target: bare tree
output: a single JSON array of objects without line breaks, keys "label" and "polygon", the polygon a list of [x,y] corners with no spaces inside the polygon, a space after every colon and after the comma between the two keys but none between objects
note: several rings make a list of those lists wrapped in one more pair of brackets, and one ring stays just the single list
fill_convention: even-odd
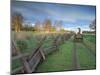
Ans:
[{"label": "bare tree", "polygon": [[44,30],[45,31],[49,31],[50,33],[52,26],[52,24],[50,19],[46,19],[44,22],[43,26]]},{"label": "bare tree", "polygon": [[35,31],[40,31],[41,29],[41,24],[39,20],[38,19],[35,23],[34,27]]},{"label": "bare tree", "polygon": [[96,30],[96,20],[97,19],[93,20],[91,24],[89,25],[90,29],[95,30]]},{"label": "bare tree", "polygon": [[12,27],[14,27],[16,32],[20,32],[22,26],[23,18],[22,14],[18,13],[14,13],[14,15],[12,17]]}]

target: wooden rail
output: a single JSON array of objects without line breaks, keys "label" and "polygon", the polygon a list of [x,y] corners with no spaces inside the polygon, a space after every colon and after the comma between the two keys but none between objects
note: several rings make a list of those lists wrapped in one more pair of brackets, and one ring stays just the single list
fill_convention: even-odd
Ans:
[{"label": "wooden rail", "polygon": [[16,56],[14,56],[13,55],[12,60],[20,59],[22,62],[23,63],[22,66],[19,67],[13,70],[12,70],[11,74],[24,73],[30,73],[34,72],[37,66],[41,60],[45,60],[46,59],[46,55],[48,55],[48,54],[53,52],[54,51],[60,49],[58,48],[60,44],[61,45],[63,42],[64,44],[64,41],[69,39],[72,35],[67,33],[68,34],[65,33],[63,34],[58,34],[54,39],[51,46],[47,48],[43,48],[42,45],[43,47],[44,41],[45,41],[47,37],[46,36],[42,37],[42,38],[39,43],[38,43],[36,48],[33,49],[32,53],[28,54],[29,53],[22,54],[19,49],[15,42],[16,41],[12,41],[13,50],[16,50],[13,52],[16,52]]}]

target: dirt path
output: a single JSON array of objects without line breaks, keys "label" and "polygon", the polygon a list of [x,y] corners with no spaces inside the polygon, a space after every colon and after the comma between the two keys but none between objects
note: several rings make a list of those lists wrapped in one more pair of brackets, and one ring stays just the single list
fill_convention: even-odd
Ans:
[{"label": "dirt path", "polygon": [[73,42],[73,36],[72,38],[65,42],[60,48],[60,49],[47,56],[45,61],[42,62],[38,67],[36,72],[52,72],[63,71],[72,70],[87,69],[94,69],[95,67],[95,57],[92,57],[92,53],[87,49],[89,48],[87,48],[81,43]]},{"label": "dirt path", "polygon": [[73,44],[72,47],[72,62],[73,70],[75,70],[80,69],[80,65],[78,55],[78,53],[77,48],[78,50],[77,45],[77,43],[75,42],[73,42],[74,36],[72,36],[70,40]]},{"label": "dirt path", "polygon": [[73,46],[72,55],[73,59],[72,57],[73,66],[73,70],[75,70],[80,69],[80,65],[78,56],[77,47],[77,43],[73,42]]}]

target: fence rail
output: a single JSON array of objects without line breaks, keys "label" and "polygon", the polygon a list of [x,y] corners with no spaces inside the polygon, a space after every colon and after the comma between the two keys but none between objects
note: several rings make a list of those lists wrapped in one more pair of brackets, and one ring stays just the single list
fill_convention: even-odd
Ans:
[{"label": "fence rail", "polygon": [[73,34],[69,33],[71,34],[67,33],[62,33],[64,34],[59,34],[55,37],[54,38],[52,44],[52,45],[47,48],[43,48],[42,46],[43,46],[45,39],[46,41],[47,36],[46,35],[43,37],[42,38],[38,44],[37,44],[36,48],[34,48],[32,53],[28,54],[29,53],[22,54],[19,49],[16,43],[15,42],[17,41],[12,41],[12,48],[13,46],[12,50],[14,50],[14,51],[16,55],[17,56],[13,56],[12,59],[12,60],[16,60],[17,59],[21,60],[22,64],[23,62],[22,66],[19,67],[13,70],[12,70],[11,74],[24,73],[30,73],[34,72],[37,66],[40,62],[41,60],[45,60],[47,55],[50,53],[51,53],[56,50],[58,50],[60,44],[61,45],[63,42],[64,44],[64,41],[69,39]]}]

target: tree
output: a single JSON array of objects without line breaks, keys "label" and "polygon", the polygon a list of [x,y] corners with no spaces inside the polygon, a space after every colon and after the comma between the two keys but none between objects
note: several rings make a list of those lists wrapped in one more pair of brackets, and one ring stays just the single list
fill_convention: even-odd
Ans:
[{"label": "tree", "polygon": [[55,32],[56,30],[57,29],[53,26],[52,25],[51,32]]},{"label": "tree", "polygon": [[34,27],[30,24],[24,24],[23,29],[23,30],[28,31],[34,31]]},{"label": "tree", "polygon": [[66,32],[67,30],[66,31],[63,27],[60,31],[62,32]]},{"label": "tree", "polygon": [[16,32],[20,32],[22,26],[23,18],[22,14],[18,13],[14,13],[12,17],[12,28],[14,28]]},{"label": "tree", "polygon": [[46,19],[44,22],[43,27],[44,31],[46,31],[50,32],[52,28],[52,24],[50,19]]},{"label": "tree", "polygon": [[90,29],[95,30],[96,30],[96,20],[97,19],[93,20],[91,24],[89,25]]},{"label": "tree", "polygon": [[41,29],[41,24],[39,20],[38,19],[35,23],[34,27],[35,31],[40,31]]}]

